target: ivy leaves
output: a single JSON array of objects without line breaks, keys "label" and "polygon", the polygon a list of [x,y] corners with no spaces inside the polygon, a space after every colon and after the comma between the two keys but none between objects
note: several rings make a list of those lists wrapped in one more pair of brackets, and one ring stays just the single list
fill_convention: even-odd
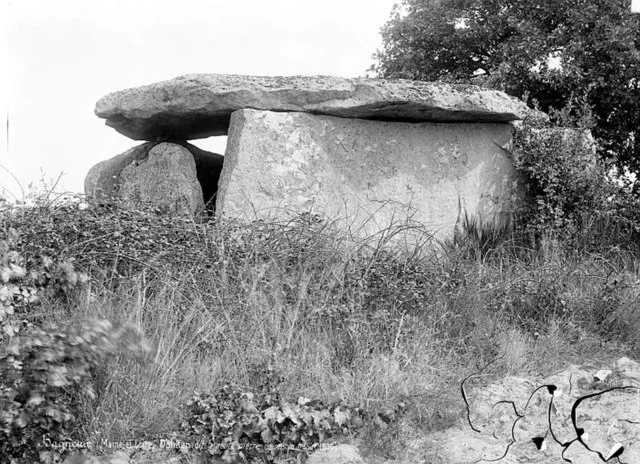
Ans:
[{"label": "ivy leaves", "polygon": [[302,397],[294,402],[285,401],[273,387],[256,395],[225,385],[214,395],[196,393],[187,404],[186,416],[182,424],[183,433],[192,441],[196,441],[207,449],[210,455],[229,461],[240,459],[251,462],[272,462],[275,458],[295,457],[301,454],[307,455],[328,441],[360,430],[368,423],[375,423],[380,416],[385,424],[397,421],[399,414],[386,415],[368,412],[356,406],[350,406],[341,401],[328,405]]}]

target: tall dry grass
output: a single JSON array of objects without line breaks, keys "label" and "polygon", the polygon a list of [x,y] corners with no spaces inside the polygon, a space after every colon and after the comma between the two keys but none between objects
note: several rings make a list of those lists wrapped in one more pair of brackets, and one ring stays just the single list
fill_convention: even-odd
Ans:
[{"label": "tall dry grass", "polygon": [[[578,253],[552,238],[536,246],[509,227],[495,227],[469,218],[451,241],[436,244],[426,230],[419,246],[403,251],[389,244],[408,224],[391,224],[384,234],[365,238],[346,234],[334,223],[307,213],[287,222],[226,223],[181,221],[142,212],[65,207],[3,213],[4,231],[11,227],[21,232],[23,253],[31,257],[43,253],[75,258],[75,265],[93,276],[91,286],[76,296],[48,301],[46,313],[23,316],[65,325],[98,317],[141,328],[154,348],[143,364],[115,358],[95,374],[98,394],[78,424],[78,435],[115,441],[165,436],[179,429],[185,403],[195,391],[215,391],[226,382],[247,390],[259,389],[266,371],[283,376],[282,395],[292,398],[340,399],[374,408],[394,408],[400,401],[410,405],[406,423],[421,430],[441,429],[456,421],[463,406],[458,395],[460,380],[481,365],[502,355],[489,374],[494,375],[543,373],[577,360],[626,354],[640,356],[639,274],[637,253],[613,248],[599,252]],[[367,437],[372,447],[381,437]]]}]

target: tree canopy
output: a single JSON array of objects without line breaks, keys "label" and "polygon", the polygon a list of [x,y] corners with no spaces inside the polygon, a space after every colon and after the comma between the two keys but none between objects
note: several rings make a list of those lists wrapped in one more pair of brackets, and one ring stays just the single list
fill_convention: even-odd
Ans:
[{"label": "tree canopy", "polygon": [[640,175],[640,143],[638,132],[640,125],[640,14],[631,14],[630,0],[402,0],[382,30],[383,46],[375,56],[377,63],[371,68],[381,77],[475,83],[499,89],[517,97],[530,96],[529,102],[537,101],[542,110],[567,108],[576,115],[581,108],[590,107],[595,120],[594,134],[598,142],[600,156]]}]

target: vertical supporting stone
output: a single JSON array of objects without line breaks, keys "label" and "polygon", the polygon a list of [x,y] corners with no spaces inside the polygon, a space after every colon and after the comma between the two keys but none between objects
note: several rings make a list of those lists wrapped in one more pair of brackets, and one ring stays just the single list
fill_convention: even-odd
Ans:
[{"label": "vertical supporting stone", "polygon": [[107,203],[114,201],[122,201],[126,206],[133,207],[151,206],[175,214],[196,214],[204,208],[203,192],[197,177],[196,163],[189,149],[175,143],[153,143],[149,142],[135,147],[122,154],[93,166],[85,178],[85,192],[92,201]]},{"label": "vertical supporting stone", "polygon": [[120,175],[121,179],[120,196],[123,201],[133,206],[152,206],[173,214],[188,214],[193,215],[202,210],[204,206],[202,189],[197,179],[196,165],[192,154],[184,147],[170,143],[160,143],[150,150],[147,158],[124,167]]},{"label": "vertical supporting stone", "polygon": [[271,217],[284,218],[300,212],[313,211],[344,221],[350,228],[366,234],[375,233],[395,223],[409,219],[422,223],[437,236],[448,236],[464,212],[489,219],[511,212],[512,200],[520,193],[520,183],[505,147],[511,138],[512,126],[502,123],[402,123],[340,118],[331,116],[251,110],[238,110],[232,114],[224,166],[219,185],[217,212],[223,216],[250,220]]}]

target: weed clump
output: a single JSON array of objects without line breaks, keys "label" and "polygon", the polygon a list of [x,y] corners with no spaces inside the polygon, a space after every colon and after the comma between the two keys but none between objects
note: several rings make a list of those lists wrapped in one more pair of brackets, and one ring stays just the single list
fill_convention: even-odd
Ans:
[{"label": "weed clump", "polygon": [[298,462],[302,456],[307,457],[322,445],[327,446],[340,440],[362,434],[366,424],[375,424],[379,430],[395,426],[404,411],[404,404],[400,403],[394,411],[385,413],[369,411],[356,406],[349,406],[343,400],[324,405],[322,401],[300,397],[295,401],[286,401],[279,391],[279,385],[285,379],[270,375],[265,377],[261,389],[257,394],[246,392],[228,385],[223,385],[215,395],[196,393],[187,403],[184,422],[180,424],[187,443],[196,443],[211,456],[228,461],[240,460],[247,462]]},{"label": "weed clump", "polygon": [[55,326],[44,329],[34,328],[28,333],[16,338],[7,349],[7,353],[0,358],[0,456],[22,460],[40,459],[40,452],[48,444],[62,451],[70,449],[77,440],[83,441],[82,434],[75,429],[84,410],[96,396],[94,385],[94,373],[101,369],[110,357],[121,354],[132,354],[142,359],[149,349],[140,334],[128,328],[117,330],[107,321],[96,321],[89,325],[65,330]]},{"label": "weed clump", "polygon": [[[8,374],[15,362],[34,367],[39,376],[11,371],[18,384],[5,385],[4,393],[13,412],[3,430],[21,453],[47,426],[51,430],[51,416],[22,393],[27,382],[38,384],[45,402],[60,406],[60,439],[101,441],[156,440],[179,435],[185,441],[205,441],[211,456],[237,456],[251,446],[264,454],[245,454],[246,459],[276,459],[277,446],[312,447],[327,440],[360,436],[366,447],[390,457],[402,455],[403,426],[425,431],[448,428],[460,414],[459,384],[471,364],[487,362],[506,352],[492,367],[492,375],[539,373],[562,366],[587,354],[591,357],[640,353],[638,306],[638,253],[627,241],[616,247],[610,241],[598,248],[598,235],[585,230],[567,240],[558,230],[537,228],[540,234],[514,223],[502,227],[466,216],[451,241],[436,243],[427,230],[412,250],[394,247],[390,239],[407,228],[404,224],[391,225],[383,234],[371,237],[351,236],[324,217],[305,213],[286,221],[233,222],[179,220],[150,212],[53,204],[47,210],[25,209],[3,213],[2,299],[5,319],[20,328],[11,338],[23,340],[10,349],[9,338],[0,347]],[[152,345],[143,363],[133,363],[113,350],[123,342],[115,329],[88,329],[97,350],[77,340],[83,332],[35,329],[47,321],[62,327],[97,319],[109,321],[113,327],[135,326]],[[268,384],[254,366],[269,365],[284,380]],[[51,364],[28,364],[43,356],[40,349],[55,355]],[[395,417],[384,432],[374,424],[386,423],[384,417]],[[405,415],[386,414],[404,404]],[[67,386],[49,384],[61,376]],[[79,387],[91,384],[94,397]],[[583,212],[569,216],[578,225]],[[21,428],[20,416],[29,418]]]}]

